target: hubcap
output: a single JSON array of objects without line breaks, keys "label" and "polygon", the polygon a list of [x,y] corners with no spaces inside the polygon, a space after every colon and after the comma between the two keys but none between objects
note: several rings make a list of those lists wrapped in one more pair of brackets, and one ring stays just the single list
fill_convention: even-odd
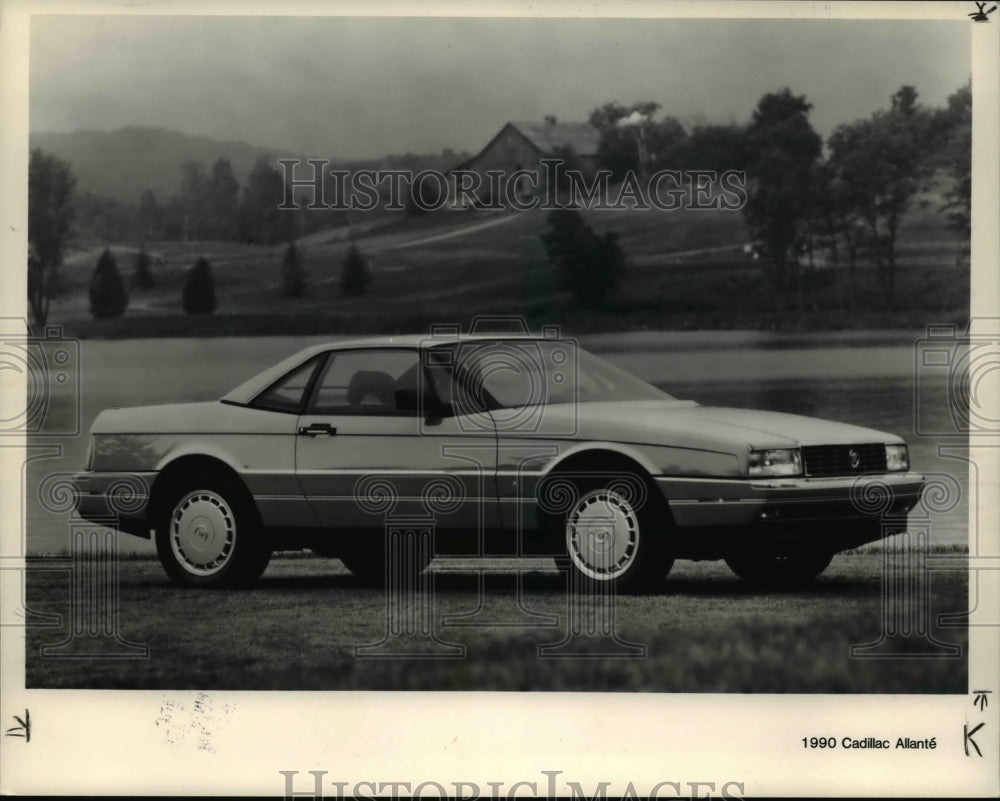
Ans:
[{"label": "hubcap", "polygon": [[635,560],[639,539],[639,527],[637,515],[626,499],[615,492],[601,489],[590,492],[583,496],[568,515],[566,526],[566,541],[568,553],[573,563],[585,575],[596,580],[611,580],[623,574]]},{"label": "hubcap", "polygon": [[218,573],[227,563],[232,555],[236,536],[235,518],[228,504],[222,496],[210,490],[198,490],[188,494],[176,505],[171,519],[170,542],[173,553],[179,564],[192,575],[207,576]]}]

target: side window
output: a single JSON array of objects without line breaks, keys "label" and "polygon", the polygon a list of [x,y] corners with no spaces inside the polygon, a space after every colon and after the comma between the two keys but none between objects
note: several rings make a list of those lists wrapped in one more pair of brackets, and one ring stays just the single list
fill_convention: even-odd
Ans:
[{"label": "side window", "polygon": [[486,407],[481,401],[477,401],[467,385],[473,378],[467,362],[471,349],[452,346],[439,346],[426,351],[426,367],[438,398],[451,409],[453,413],[459,415],[482,411]]},{"label": "side window", "polygon": [[416,416],[415,404],[406,402],[408,398],[414,398],[423,385],[417,351],[400,349],[369,349],[353,351],[334,351],[317,383],[309,410],[313,414],[390,415]]},{"label": "side window", "polygon": [[514,408],[543,402],[547,387],[542,362],[541,352],[536,342],[507,341],[483,344],[461,349],[460,361],[467,371],[472,374],[479,383],[483,396],[501,408]]},{"label": "side window", "polygon": [[299,413],[304,399],[305,392],[316,369],[323,359],[321,355],[311,359],[288,373],[254,398],[250,405],[255,408],[276,411]]}]

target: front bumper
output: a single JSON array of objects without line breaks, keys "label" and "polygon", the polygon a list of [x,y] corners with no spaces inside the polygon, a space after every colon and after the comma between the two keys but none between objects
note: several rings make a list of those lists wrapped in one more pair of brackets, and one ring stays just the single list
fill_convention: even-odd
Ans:
[{"label": "front bumper", "polygon": [[753,480],[656,478],[656,482],[668,502],[676,528],[674,535],[677,556],[683,558],[716,558],[745,550],[801,548],[830,552],[838,552],[899,533],[906,529],[906,515],[919,501],[924,482],[923,475],[908,472],[837,478],[805,478]]},{"label": "front bumper", "polygon": [[75,474],[72,479],[75,490],[75,509],[82,518],[144,538],[149,538],[151,524],[148,518],[150,489],[157,474],[153,472],[103,472],[88,471]]},{"label": "front bumper", "polygon": [[657,477],[656,482],[668,503],[675,523],[682,528],[750,525],[761,522],[865,519],[903,516],[919,501],[924,482],[923,475],[907,472],[831,478],[802,478],[746,480]]}]

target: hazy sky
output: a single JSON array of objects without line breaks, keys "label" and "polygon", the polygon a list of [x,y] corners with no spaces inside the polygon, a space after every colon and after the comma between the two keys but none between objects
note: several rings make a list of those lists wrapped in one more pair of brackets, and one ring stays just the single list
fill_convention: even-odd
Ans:
[{"label": "hazy sky", "polygon": [[452,149],[478,151],[506,120],[539,119],[551,113],[563,120],[585,120],[594,107],[611,100],[653,99],[682,121],[745,122],[762,93],[788,86],[813,102],[812,122],[820,133],[888,105],[890,95],[903,83],[915,84],[924,103],[938,105],[970,77],[969,21],[935,22],[712,20],[445,19],[35,16],[31,31],[31,130],[114,129],[126,125],[160,126],[222,139],[238,139],[297,155],[349,158]]}]

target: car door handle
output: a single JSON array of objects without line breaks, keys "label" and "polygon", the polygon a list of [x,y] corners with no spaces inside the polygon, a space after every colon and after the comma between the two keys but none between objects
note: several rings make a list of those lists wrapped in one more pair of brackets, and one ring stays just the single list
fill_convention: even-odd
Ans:
[{"label": "car door handle", "polygon": [[337,435],[337,429],[325,423],[312,423],[307,427],[303,426],[298,428],[298,435],[314,437],[322,435],[329,436]]}]

